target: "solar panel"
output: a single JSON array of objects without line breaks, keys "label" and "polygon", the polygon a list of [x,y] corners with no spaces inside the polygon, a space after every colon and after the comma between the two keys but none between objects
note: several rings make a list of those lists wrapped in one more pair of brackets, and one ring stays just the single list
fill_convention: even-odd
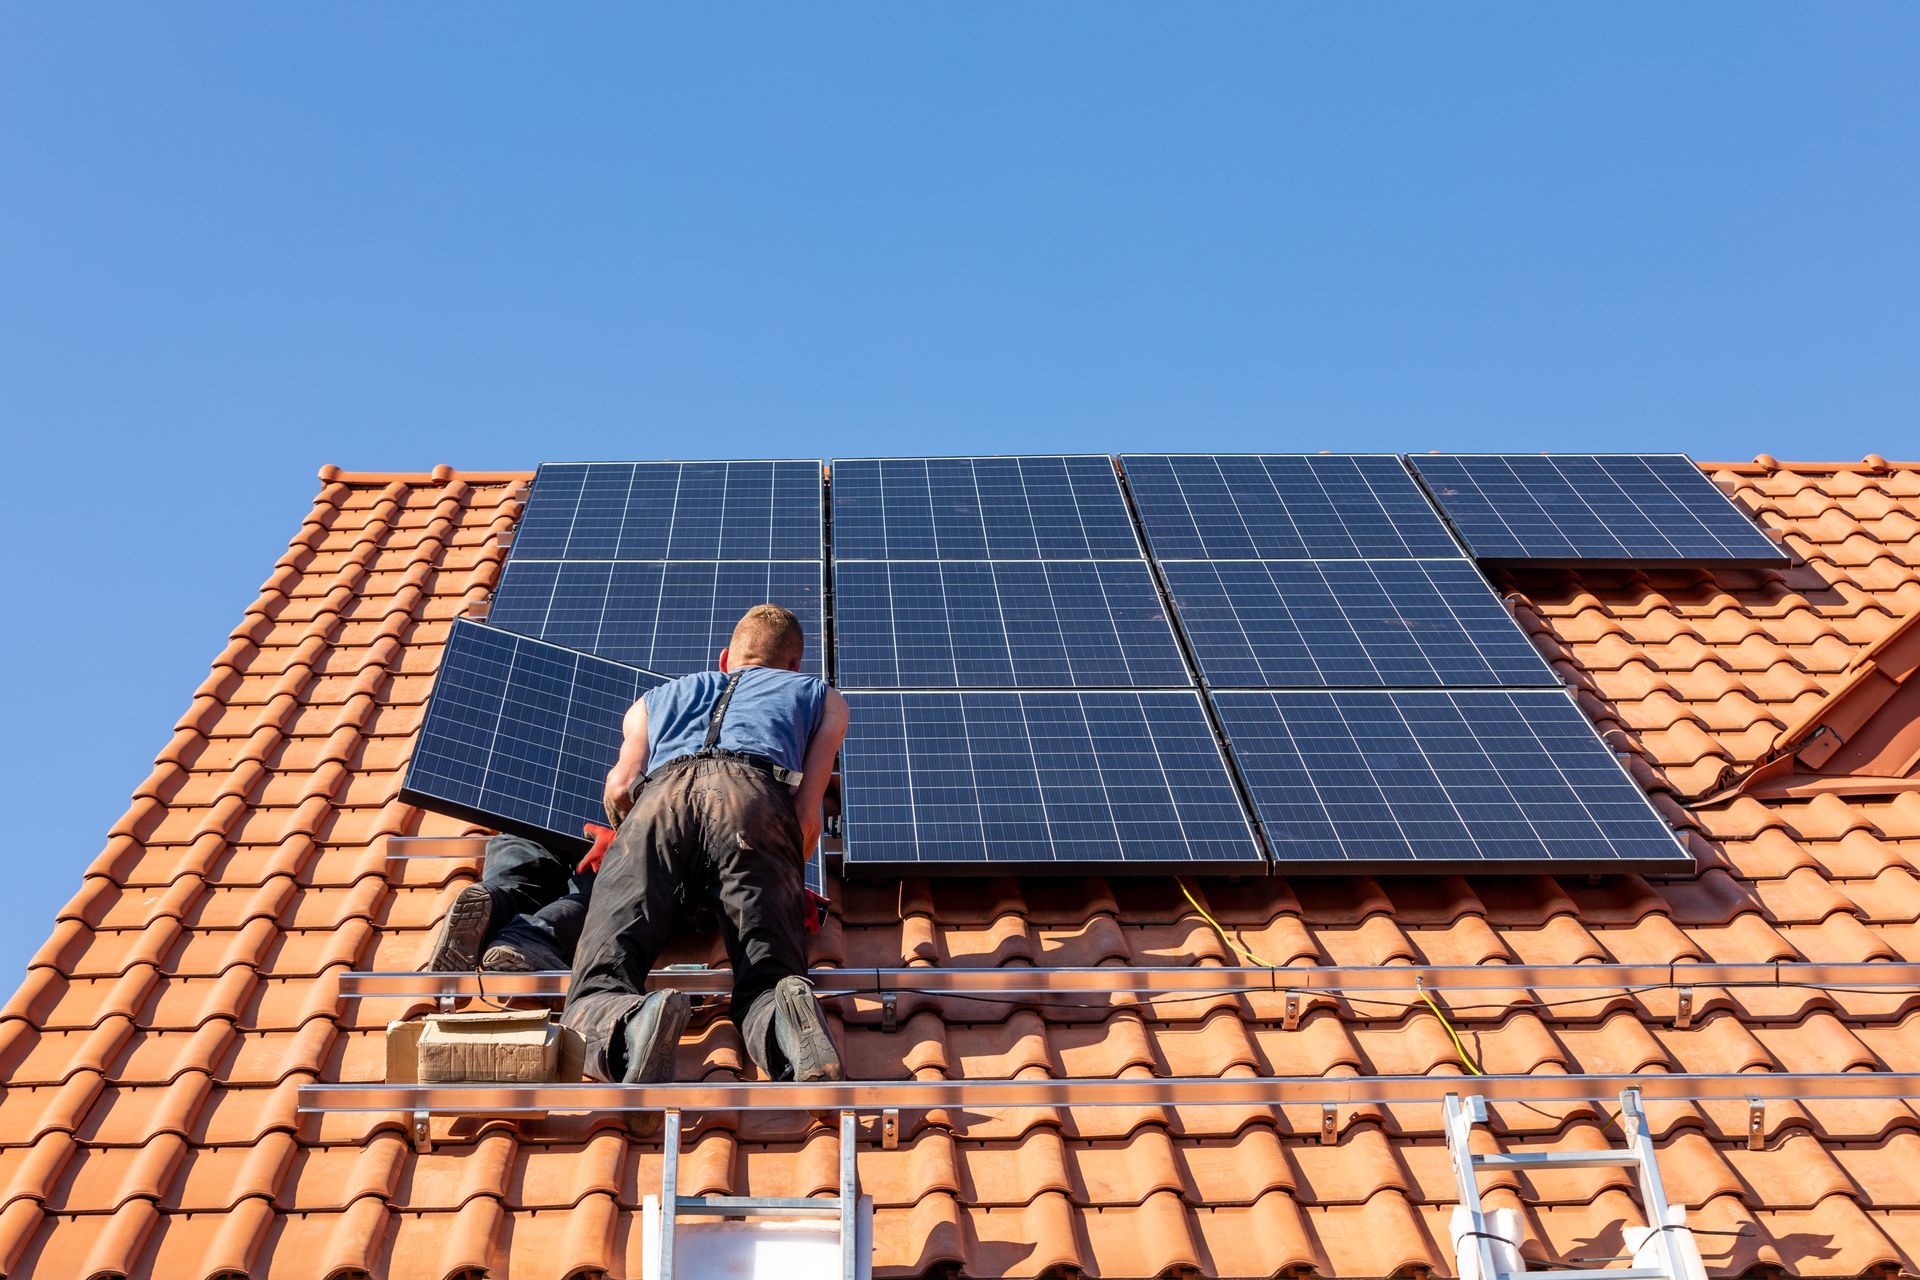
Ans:
[{"label": "solar panel", "polygon": [[1151,549],[1156,559],[1298,559],[1458,557],[1462,550],[1396,455],[1125,455],[1122,464]]},{"label": "solar panel", "polygon": [[491,625],[674,676],[711,668],[745,609],[768,600],[786,605],[800,619],[807,639],[806,671],[824,673],[821,589],[822,568],[818,561],[590,562],[523,561],[510,556],[492,600],[488,620]]},{"label": "solar panel", "polygon": [[1132,559],[1140,555],[1138,540],[1110,458],[1104,455],[836,460],[831,467],[834,559],[838,562],[857,559],[959,560]]},{"label": "solar panel", "polygon": [[1148,566],[1138,558],[1132,561],[847,561],[835,573],[836,677],[841,688],[1190,687],[1191,681]]},{"label": "solar panel", "polygon": [[1215,687],[1328,687],[1557,686],[1559,682],[1471,561],[1457,560],[1218,561],[1164,561],[1162,565],[1177,615],[1208,683]]},{"label": "solar panel", "polygon": [[466,619],[454,620],[400,796],[406,802],[569,848],[583,847],[582,822],[604,822],[603,792],[606,775],[619,753],[622,717],[640,693],[667,681],[655,673],[514,634]]},{"label": "solar panel", "polygon": [[541,465],[516,528],[511,560],[818,560],[822,557],[823,489],[818,461],[736,461],[724,462],[554,463]]},{"label": "solar panel", "polygon": [[909,871],[968,864],[1034,871],[1105,870],[1251,869],[1264,863],[1195,691],[1151,692],[849,692],[851,726],[843,753],[844,825],[847,862],[870,869]]},{"label": "solar panel", "polygon": [[1371,691],[1367,692],[1220,692],[1212,696],[1277,861],[1407,869],[1465,864],[1510,871],[1537,867],[1564,870],[1691,866],[1690,857],[1566,694],[1547,691]]},{"label": "solar panel", "polygon": [[[662,675],[463,619],[453,621],[401,794],[404,803],[529,837],[565,853],[584,852],[583,823],[605,823],[603,784],[619,752],[624,714],[644,691],[668,682]],[[821,858],[816,856],[807,863],[807,883],[817,892],[825,892]]]},{"label": "solar panel", "polygon": [[1683,454],[1657,455],[1418,455],[1409,459],[1475,557],[1485,559],[1721,561],[1783,566],[1791,560]]}]

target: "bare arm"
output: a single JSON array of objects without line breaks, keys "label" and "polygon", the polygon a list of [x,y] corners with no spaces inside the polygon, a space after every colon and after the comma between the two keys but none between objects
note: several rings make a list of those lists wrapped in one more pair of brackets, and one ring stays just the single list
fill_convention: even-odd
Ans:
[{"label": "bare arm", "polygon": [[819,840],[823,824],[822,807],[834,760],[844,740],[849,725],[849,708],[840,691],[828,688],[821,721],[808,746],[803,766],[803,781],[792,797],[801,831],[803,859],[811,857]]},{"label": "bare arm", "polygon": [[607,776],[604,798],[608,816],[616,822],[623,820],[632,806],[631,791],[633,784],[645,773],[648,761],[648,715],[645,701],[641,699],[634,702],[623,719],[622,742],[619,757]]}]

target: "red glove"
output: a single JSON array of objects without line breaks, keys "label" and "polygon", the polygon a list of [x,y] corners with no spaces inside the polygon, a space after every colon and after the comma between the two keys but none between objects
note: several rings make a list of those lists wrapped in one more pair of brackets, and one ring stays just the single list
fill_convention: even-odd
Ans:
[{"label": "red glove", "polygon": [[592,846],[576,867],[576,874],[597,873],[603,863],[605,855],[616,834],[614,828],[594,823],[584,823],[582,833],[593,842]]},{"label": "red glove", "polygon": [[806,933],[817,934],[827,918],[830,901],[809,888],[804,888],[805,899],[803,911],[803,925]]}]

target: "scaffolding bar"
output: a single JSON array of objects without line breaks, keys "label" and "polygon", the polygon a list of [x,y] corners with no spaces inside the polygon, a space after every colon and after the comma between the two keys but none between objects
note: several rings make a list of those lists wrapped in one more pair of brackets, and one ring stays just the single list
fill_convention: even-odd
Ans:
[{"label": "scaffolding bar", "polygon": [[1920,1073],[1889,1072],[1430,1076],[894,1080],[799,1083],[713,1081],[641,1085],[587,1083],[539,1085],[324,1083],[299,1087],[298,1109],[310,1112],[379,1111],[510,1114],[599,1111],[680,1110],[918,1110],[949,1107],[1024,1108],[1067,1106],[1241,1106],[1439,1103],[1450,1094],[1475,1093],[1490,1102],[1567,1103],[1608,1101],[1632,1087],[1647,1101],[1740,1101],[1826,1099],[1920,1099]]},{"label": "scaffolding bar", "polygon": [[[1493,991],[1657,987],[1794,986],[1920,990],[1920,962],[1790,962],[1700,963],[1534,965],[1239,967],[1207,966],[1146,966],[959,968],[943,967],[816,969],[808,975],[819,994],[991,994],[998,995],[1290,992]],[[339,992],[343,998],[557,997],[565,994],[567,971],[474,974],[377,971],[343,973]],[[733,977],[727,968],[654,970],[649,985],[671,987],[692,994],[727,994]]]}]

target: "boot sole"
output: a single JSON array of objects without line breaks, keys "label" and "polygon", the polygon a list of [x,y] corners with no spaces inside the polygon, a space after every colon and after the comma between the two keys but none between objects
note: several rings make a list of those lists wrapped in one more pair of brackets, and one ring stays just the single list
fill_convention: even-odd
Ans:
[{"label": "boot sole", "polygon": [[491,897],[482,886],[472,885],[461,891],[452,904],[424,968],[429,972],[469,972],[477,968],[481,948],[491,916]]},{"label": "boot sole", "polygon": [[[687,994],[671,991],[664,1000],[645,1002],[635,1016],[643,1019],[637,1037],[644,1048],[637,1058],[630,1051],[636,1037],[628,1031],[629,1058],[622,1083],[635,1084],[659,1083],[671,1075],[674,1053],[690,1016],[691,1002]],[[629,1133],[637,1139],[650,1140],[658,1136],[663,1122],[662,1113],[654,1111],[625,1112],[625,1124]]]},{"label": "boot sole", "polygon": [[827,1028],[817,1000],[809,986],[789,979],[777,984],[774,994],[776,1019],[785,1018],[795,1034],[797,1054],[788,1054],[794,1082],[807,1083],[844,1080],[844,1069]]}]

